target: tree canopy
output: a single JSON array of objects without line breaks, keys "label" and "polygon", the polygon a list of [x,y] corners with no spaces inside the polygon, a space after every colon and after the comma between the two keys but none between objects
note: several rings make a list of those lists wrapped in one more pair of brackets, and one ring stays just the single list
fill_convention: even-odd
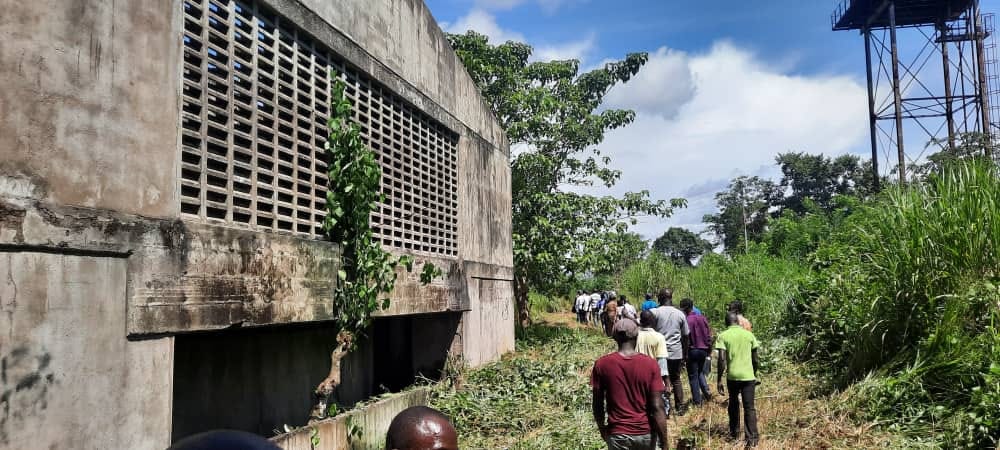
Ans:
[{"label": "tree canopy", "polygon": [[617,242],[631,246],[629,239],[620,238],[637,216],[667,216],[684,201],[651,200],[648,191],[627,193],[619,197],[590,195],[583,192],[594,186],[609,188],[620,178],[620,171],[613,169],[599,147],[606,132],[626,126],[634,120],[634,111],[619,109],[601,109],[603,98],[613,86],[629,81],[649,59],[647,53],[631,53],[621,60],[606,63],[599,68],[581,74],[578,60],[528,61],[533,49],[528,45],[511,41],[497,45],[490,44],[486,36],[471,32],[447,36],[503,128],[512,146],[518,149],[511,157],[515,291],[521,324],[528,323],[528,289],[550,292],[563,284],[567,277],[610,270],[616,262],[607,256],[621,253],[607,250]]},{"label": "tree canopy", "polygon": [[697,234],[683,228],[671,227],[653,242],[653,250],[660,253],[669,258],[676,264],[689,266],[693,265],[694,260],[712,249],[712,244],[708,241],[702,238]]}]

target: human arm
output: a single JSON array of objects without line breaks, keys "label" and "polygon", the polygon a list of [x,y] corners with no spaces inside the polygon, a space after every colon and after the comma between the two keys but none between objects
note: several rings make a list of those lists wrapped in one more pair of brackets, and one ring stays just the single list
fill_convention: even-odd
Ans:
[{"label": "human arm", "polygon": [[718,349],[718,356],[716,365],[717,381],[717,389],[720,394],[725,393],[724,385],[722,380],[723,374],[727,369],[727,359],[726,350],[722,349]]},{"label": "human arm", "polygon": [[593,395],[592,407],[593,411],[593,416],[602,439],[606,439],[608,435],[608,428],[605,416],[605,406],[604,402],[605,396],[604,388],[596,387],[592,389]]},{"label": "human arm", "polygon": [[667,419],[665,413],[665,407],[663,397],[659,391],[651,391],[647,393],[647,411],[653,430],[659,437],[658,441],[662,449],[668,449],[668,432]]},{"label": "human arm", "polygon": [[672,386],[669,380],[669,373],[668,364],[666,356],[657,358],[657,362],[660,369],[660,374],[664,384],[665,390],[668,394],[672,392]]}]

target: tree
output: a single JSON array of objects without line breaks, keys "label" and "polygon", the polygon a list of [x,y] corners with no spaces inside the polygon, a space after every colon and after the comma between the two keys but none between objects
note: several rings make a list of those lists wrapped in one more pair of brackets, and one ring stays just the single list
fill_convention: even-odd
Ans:
[{"label": "tree", "polygon": [[947,166],[962,160],[985,158],[991,158],[996,162],[1000,163],[1000,154],[996,145],[990,137],[978,132],[961,133],[950,143],[947,139],[939,140],[935,139],[928,143],[928,147],[936,146],[940,149],[927,157],[927,162],[923,164],[912,164],[910,169],[915,179],[926,180],[930,174],[940,172]]},{"label": "tree", "polygon": [[515,294],[520,324],[530,323],[528,299],[529,288],[550,293],[575,275],[610,270],[611,261],[606,256],[606,238],[613,233],[624,233],[637,215],[668,216],[682,201],[652,201],[647,190],[619,197],[587,195],[567,188],[597,186],[612,187],[620,176],[620,172],[609,167],[610,159],[602,156],[598,147],[607,131],[623,127],[634,120],[634,111],[618,109],[599,109],[606,93],[614,86],[628,81],[649,58],[645,53],[628,54],[623,60],[606,63],[600,68],[580,74],[578,60],[528,62],[533,48],[525,44],[511,41],[498,45],[491,45],[485,36],[471,31],[461,35],[448,35],[449,40],[506,133],[510,143],[525,149],[511,158]]},{"label": "tree", "polygon": [[778,154],[775,161],[780,167],[783,175],[780,183],[781,187],[788,191],[781,203],[782,210],[789,209],[798,214],[807,213],[806,199],[810,200],[823,211],[831,211],[834,207],[833,198],[838,195],[849,195],[864,198],[874,193],[874,178],[869,168],[870,162],[853,155],[842,155],[832,159],[821,154],[791,153]]},{"label": "tree", "polygon": [[712,244],[698,235],[690,231],[683,228],[671,227],[662,235],[653,242],[653,250],[660,253],[669,258],[677,265],[683,265],[692,266],[694,260],[712,249]]},{"label": "tree", "polygon": [[718,192],[715,197],[718,207],[719,213],[704,215],[703,220],[708,226],[708,230],[713,233],[726,250],[731,253],[745,248],[750,241],[759,242],[766,229],[769,217],[776,211],[782,203],[783,197],[781,188],[772,181],[755,176],[751,177],[742,176],[732,180],[727,190]]}]

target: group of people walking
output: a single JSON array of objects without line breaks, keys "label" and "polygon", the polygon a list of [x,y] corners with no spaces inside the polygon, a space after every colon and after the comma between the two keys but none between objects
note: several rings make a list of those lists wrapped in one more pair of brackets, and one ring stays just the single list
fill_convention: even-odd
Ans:
[{"label": "group of people walking", "polygon": [[610,450],[642,450],[667,447],[667,419],[671,414],[684,415],[688,409],[680,372],[686,371],[693,406],[697,407],[714,398],[709,382],[713,349],[716,355],[716,392],[722,396],[729,390],[729,436],[736,441],[740,430],[740,405],[743,410],[744,438],[748,447],[756,446],[759,439],[754,401],[759,365],[757,350],[760,344],[752,333],[752,325],[742,314],[742,302],[731,302],[725,319],[726,329],[714,336],[708,321],[691,299],[685,298],[675,308],[672,289],[661,289],[655,301],[648,293],[637,312],[624,296],[617,296],[614,292],[596,293],[596,304],[592,295],[580,292],[574,303],[578,321],[602,326],[606,333],[617,342],[618,350],[596,360],[591,376],[594,419]]}]

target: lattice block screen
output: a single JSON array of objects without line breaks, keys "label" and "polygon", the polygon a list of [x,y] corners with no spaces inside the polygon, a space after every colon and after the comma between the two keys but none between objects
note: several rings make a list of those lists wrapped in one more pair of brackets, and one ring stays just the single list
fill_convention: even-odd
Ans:
[{"label": "lattice block screen", "polygon": [[327,183],[324,144],[326,138],[331,69],[344,80],[366,143],[377,153],[383,170],[382,191],[387,198],[371,218],[375,234],[386,246],[445,255],[457,255],[457,135],[353,67],[296,26],[258,2],[184,0],[181,208],[183,215],[261,230],[288,232],[315,238],[323,236],[322,224]]}]

